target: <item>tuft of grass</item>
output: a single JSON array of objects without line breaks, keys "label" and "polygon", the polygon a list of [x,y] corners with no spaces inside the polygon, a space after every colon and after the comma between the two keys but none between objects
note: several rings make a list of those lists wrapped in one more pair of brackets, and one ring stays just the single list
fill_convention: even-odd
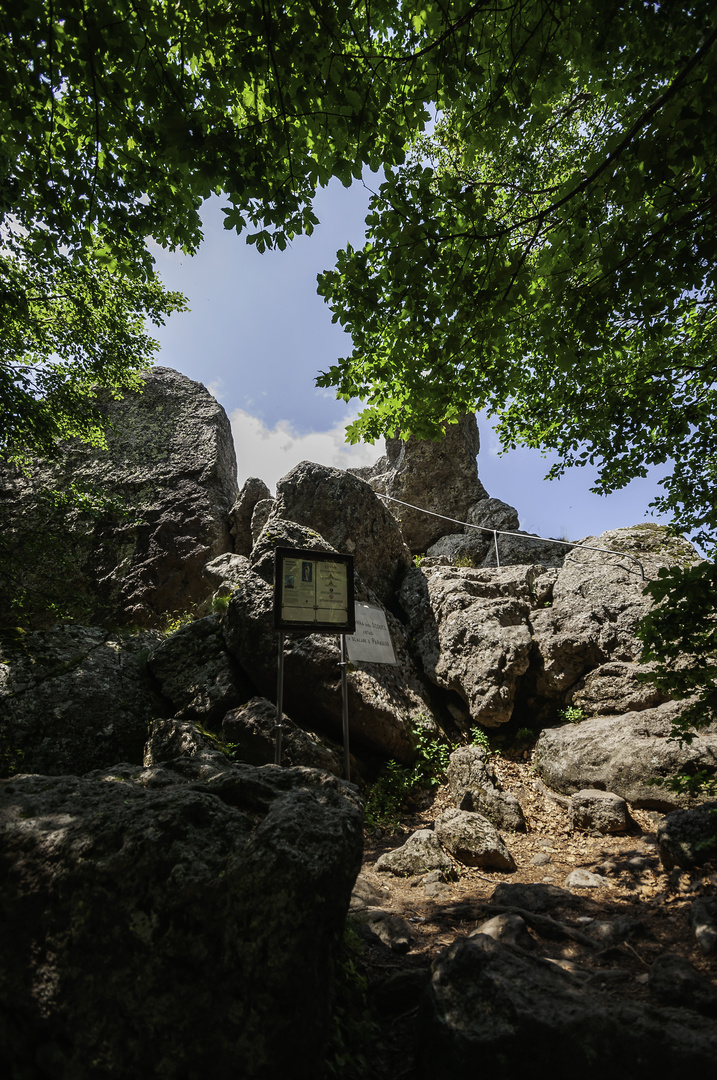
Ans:
[{"label": "tuft of grass", "polygon": [[404,766],[393,760],[388,762],[384,770],[369,790],[365,810],[365,824],[369,829],[378,830],[390,835],[396,831],[400,823],[401,814],[410,796],[418,790],[438,785],[445,778],[450,752],[449,745],[428,731],[419,722],[412,725],[412,737],[417,756],[412,766]]},{"label": "tuft of grass", "polygon": [[568,706],[559,711],[557,717],[559,722],[564,724],[566,723],[575,724],[581,722],[585,717],[584,711],[578,707]]}]

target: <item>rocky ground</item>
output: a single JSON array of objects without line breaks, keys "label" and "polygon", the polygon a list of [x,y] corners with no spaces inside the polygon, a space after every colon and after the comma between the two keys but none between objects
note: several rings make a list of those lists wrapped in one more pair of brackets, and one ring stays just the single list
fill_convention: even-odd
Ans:
[{"label": "rocky ground", "polygon": [[[504,788],[518,797],[526,819],[527,832],[502,834],[518,867],[515,872],[501,873],[455,865],[455,880],[440,881],[438,873],[401,878],[373,870],[380,854],[398,846],[416,829],[428,827],[451,802],[446,786],[422,794],[394,836],[367,835],[362,871],[354,894],[352,922],[361,937],[361,968],[368,984],[368,999],[376,1026],[362,1047],[363,1069],[352,1074],[388,1080],[419,1076],[414,1053],[418,1004],[437,956],[459,938],[466,937],[493,916],[519,909],[528,926],[531,948],[579,976],[594,989],[630,1000],[655,1000],[655,984],[648,988],[648,974],[656,958],[669,951],[687,959],[701,973],[717,985],[717,956],[704,956],[690,926],[690,908],[697,895],[717,895],[717,866],[710,864],[691,872],[664,870],[657,855],[656,834],[660,813],[634,810],[631,831],[620,836],[588,835],[570,829],[567,808],[554,800],[533,773],[529,755],[515,761],[500,755],[491,761]],[[534,883],[548,884],[566,891],[553,897],[548,910],[526,912],[527,902],[514,887],[506,896],[505,883],[515,886]],[[566,878],[578,868],[599,875],[603,884],[589,888],[566,887]],[[366,910],[382,908],[387,918],[365,922]],[[407,927],[389,916],[405,920]]]}]

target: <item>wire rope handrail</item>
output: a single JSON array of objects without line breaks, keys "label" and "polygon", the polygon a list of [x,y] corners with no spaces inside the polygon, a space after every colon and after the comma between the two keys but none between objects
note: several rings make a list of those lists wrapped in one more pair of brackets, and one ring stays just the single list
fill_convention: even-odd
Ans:
[{"label": "wire rope handrail", "polygon": [[500,559],[498,547],[497,536],[502,535],[514,536],[524,539],[534,539],[570,547],[571,549],[578,548],[585,550],[593,550],[628,558],[636,562],[640,569],[642,581],[645,581],[645,573],[643,564],[637,557],[628,552],[575,542],[561,540],[530,534],[498,529],[476,525],[422,508],[379,492],[375,492],[379,497],[428,515],[435,517],[478,531],[489,532],[493,534],[497,565],[500,569]]}]

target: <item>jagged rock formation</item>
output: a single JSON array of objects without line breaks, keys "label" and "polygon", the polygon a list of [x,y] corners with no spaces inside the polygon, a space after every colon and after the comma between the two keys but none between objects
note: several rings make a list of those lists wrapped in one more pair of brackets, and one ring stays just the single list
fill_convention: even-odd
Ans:
[{"label": "jagged rock formation", "polygon": [[230,766],[219,754],[143,770],[124,766],[79,777],[22,776],[0,783],[0,875],[3,879],[0,990],[0,1056],[7,1075],[19,1080],[50,1076],[63,1080],[89,1080],[100,1075],[125,1080],[161,1075],[169,1080],[201,1080],[240,1074],[250,1080],[296,1075],[297,1059],[305,1076],[323,1076],[324,1048],[329,1028],[332,966],[362,852],[361,805],[355,790],[322,771]]},{"label": "jagged rock formation", "polygon": [[[480,443],[475,414],[463,416],[459,423],[449,425],[443,441],[392,438],[386,439],[386,454],[374,466],[351,470],[368,482],[376,491],[435,513],[465,522],[473,504],[489,497],[478,477],[476,460],[480,447]],[[411,553],[423,553],[442,536],[455,531],[455,525],[390,502],[390,509],[399,521]]]},{"label": "jagged rock formation", "polygon": [[[163,613],[182,611],[209,596],[210,588],[201,571],[206,562],[231,548],[228,514],[237,494],[236,463],[229,422],[222,407],[203,386],[170,369],[158,367],[146,373],[142,394],[128,393],[120,402],[106,396],[102,405],[110,423],[105,450],[81,444],[65,446],[56,461],[35,462],[28,478],[8,468],[0,469],[0,519],[5,561],[13,565],[12,579],[0,577],[0,625],[14,624],[13,605],[19,582],[26,592],[25,616],[35,608],[36,621],[50,598],[66,614],[80,622],[151,627]],[[100,492],[105,505],[95,512],[74,510],[53,502],[53,493],[63,494],[71,485]]]}]

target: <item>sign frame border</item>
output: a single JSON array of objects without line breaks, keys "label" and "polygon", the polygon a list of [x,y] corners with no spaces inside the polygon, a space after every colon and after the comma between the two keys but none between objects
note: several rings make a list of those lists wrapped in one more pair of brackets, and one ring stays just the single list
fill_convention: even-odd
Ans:
[{"label": "sign frame border", "polygon": [[[273,615],[273,627],[276,631],[329,634],[353,634],[355,629],[354,588],[354,556],[350,554],[277,546],[274,550]],[[336,562],[346,564],[347,604],[347,621],[332,623],[311,621],[307,622],[282,619],[281,613],[281,586],[283,574],[282,569],[284,558],[311,561]]]}]

